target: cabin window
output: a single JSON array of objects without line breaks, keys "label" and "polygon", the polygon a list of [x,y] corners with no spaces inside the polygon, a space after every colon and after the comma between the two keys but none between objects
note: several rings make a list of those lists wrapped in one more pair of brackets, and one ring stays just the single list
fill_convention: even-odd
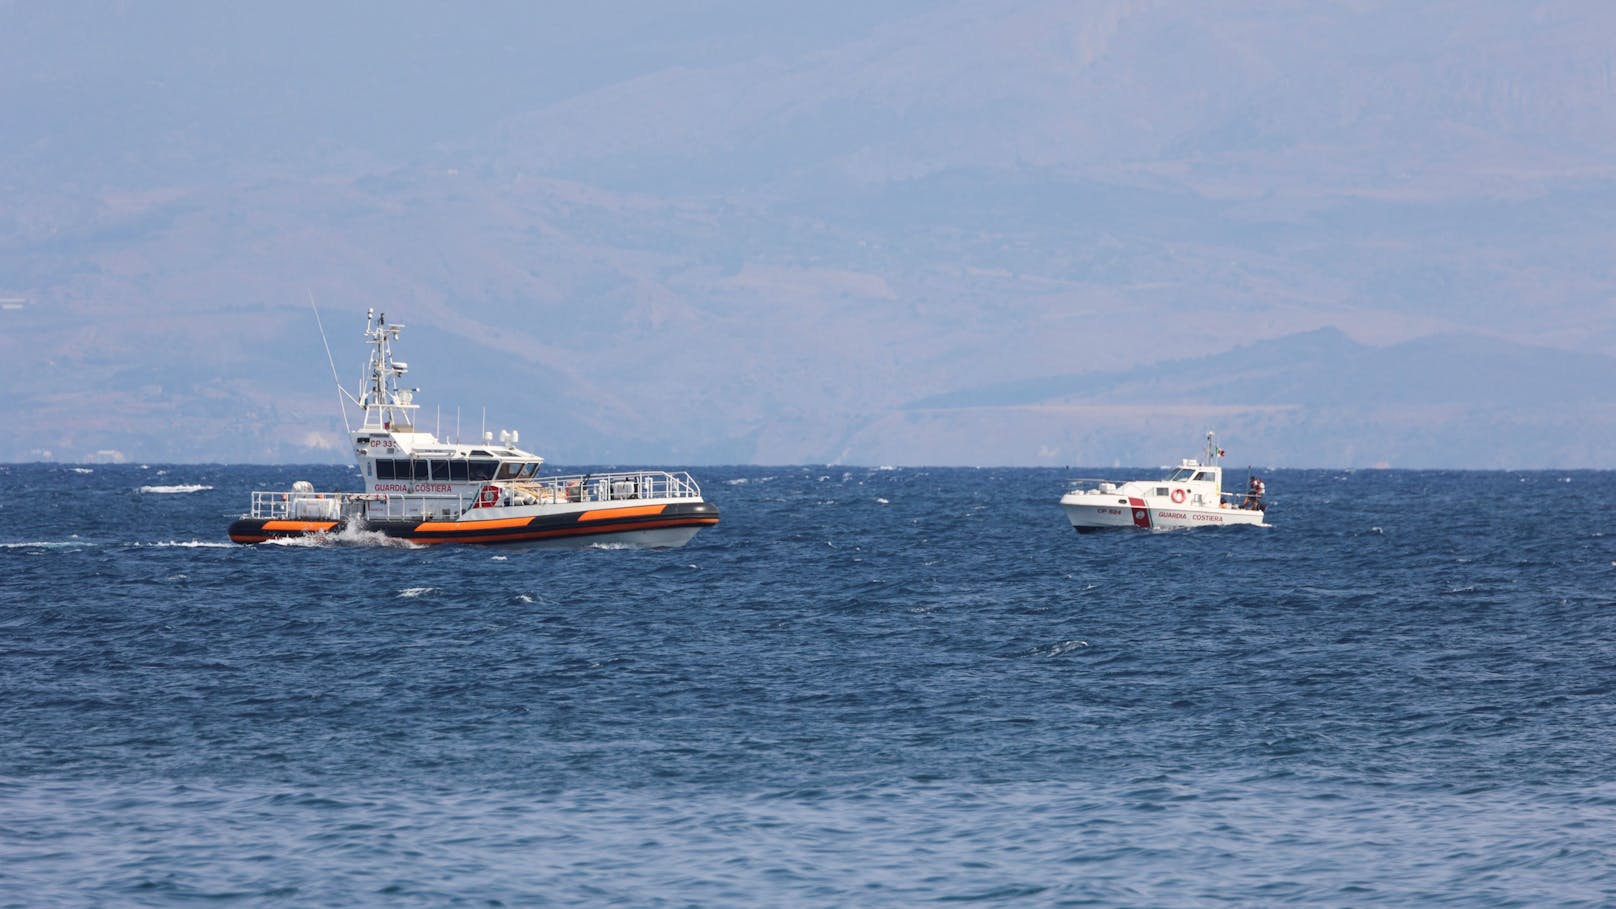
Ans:
[{"label": "cabin window", "polygon": [[539,465],[533,462],[525,463],[520,474],[520,478],[526,479],[532,477],[536,472]]},{"label": "cabin window", "polygon": [[472,481],[485,482],[493,479],[498,465],[496,461],[488,461],[479,460],[469,462],[468,479]]},{"label": "cabin window", "polygon": [[1189,480],[1194,471],[1186,468],[1181,468],[1174,471],[1169,478],[1170,481],[1179,482]]},{"label": "cabin window", "polygon": [[1168,487],[1158,487],[1155,491],[1155,496],[1168,496],[1170,491]]},{"label": "cabin window", "polygon": [[1213,478],[1210,472],[1203,471],[1196,474],[1194,478],[1197,481],[1211,482]]},{"label": "cabin window", "polygon": [[456,482],[466,482],[468,479],[468,463],[463,459],[457,459],[449,462],[450,474],[451,481]]},{"label": "cabin window", "polygon": [[514,479],[521,466],[519,462],[505,462],[500,465],[497,478],[503,480]]},{"label": "cabin window", "polygon": [[445,482],[450,480],[450,474],[449,461],[442,459],[434,459],[430,461],[431,468],[432,480],[440,482]]},{"label": "cabin window", "polygon": [[391,480],[395,479],[394,461],[390,459],[379,459],[375,461],[376,475],[376,479]]}]

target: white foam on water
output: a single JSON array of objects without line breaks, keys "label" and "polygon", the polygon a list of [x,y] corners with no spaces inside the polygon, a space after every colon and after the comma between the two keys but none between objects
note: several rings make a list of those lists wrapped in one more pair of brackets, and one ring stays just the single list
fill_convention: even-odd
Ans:
[{"label": "white foam on water", "polygon": [[79,548],[94,545],[80,541],[34,541],[30,542],[0,543],[0,548],[9,549],[27,549],[31,548],[52,549]]},{"label": "white foam on water", "polygon": [[74,467],[76,468],[71,468],[73,472],[81,474],[90,474],[94,472],[94,469],[89,468]]},{"label": "white foam on water", "polygon": [[202,491],[211,490],[215,487],[210,485],[194,484],[184,484],[182,485],[149,485],[138,487],[137,491],[142,493],[159,494],[173,494],[192,493]]},{"label": "white foam on water", "polygon": [[268,539],[263,543],[293,547],[317,548],[341,546],[412,549],[423,548],[421,544],[388,535],[379,531],[363,530],[350,526],[336,533],[320,532],[291,537],[277,537]]},{"label": "white foam on water", "polygon": [[306,536],[292,537],[270,537],[258,545],[268,545],[298,548],[314,548],[335,545],[335,541],[329,538],[330,534],[315,534]]},{"label": "white foam on water", "polygon": [[399,591],[398,596],[402,598],[416,598],[428,593],[435,592],[436,588],[430,587],[413,587],[403,589]]},{"label": "white foam on water", "polygon": [[878,497],[874,500],[879,504],[886,505],[890,504],[889,500],[883,497]]},{"label": "white foam on water", "polygon": [[188,541],[170,540],[172,541],[160,541],[152,543],[134,543],[134,547],[173,548],[235,548],[238,544],[229,542],[192,540]]}]

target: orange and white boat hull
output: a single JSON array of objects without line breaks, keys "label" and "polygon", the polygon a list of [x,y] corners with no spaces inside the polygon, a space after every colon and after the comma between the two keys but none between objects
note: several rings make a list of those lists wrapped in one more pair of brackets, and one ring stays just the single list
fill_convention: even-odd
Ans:
[{"label": "orange and white boat hull", "polygon": [[338,520],[292,520],[243,517],[229,527],[229,537],[237,543],[248,544],[322,534],[342,535],[346,530],[360,530],[422,545],[449,543],[496,545],[520,544],[572,548],[602,544],[639,548],[674,548],[686,544],[699,530],[719,523],[719,509],[707,501],[686,501],[616,505],[594,504],[570,507],[541,506],[478,508],[455,520],[346,518]]}]

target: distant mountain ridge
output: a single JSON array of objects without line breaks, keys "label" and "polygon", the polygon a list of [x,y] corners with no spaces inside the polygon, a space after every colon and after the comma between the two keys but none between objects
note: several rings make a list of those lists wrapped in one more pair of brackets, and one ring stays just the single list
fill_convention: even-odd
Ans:
[{"label": "distant mountain ridge", "polygon": [[1598,406],[1610,404],[1609,381],[1616,376],[1616,357],[1566,352],[1466,334],[1432,335],[1381,348],[1358,343],[1336,328],[1330,327],[1257,342],[1207,356],[1152,363],[1126,370],[1042,377],[927,396],[904,405],[907,410],[1021,406],[1080,400],[1111,404],[1164,403],[1189,400],[1207,404],[1290,404],[1321,407],[1349,405],[1367,400],[1396,405],[1448,404],[1471,406]]},{"label": "distant mountain ridge", "polygon": [[841,8],[752,7],[720,0],[566,8],[497,0],[466,16],[417,0],[373,12],[296,0],[263,7],[91,3],[11,5],[0,90],[8,140],[0,150],[0,301],[0,357],[0,458],[268,461],[343,460],[341,424],[307,304],[322,306],[341,376],[352,374],[354,323],[371,306],[411,325],[406,354],[444,423],[516,428],[555,463],[1154,463],[1215,423],[1285,465],[1612,466],[1608,356],[1615,350],[1616,146],[1616,5],[1410,2],[1158,4],[1133,0],[893,3]]}]

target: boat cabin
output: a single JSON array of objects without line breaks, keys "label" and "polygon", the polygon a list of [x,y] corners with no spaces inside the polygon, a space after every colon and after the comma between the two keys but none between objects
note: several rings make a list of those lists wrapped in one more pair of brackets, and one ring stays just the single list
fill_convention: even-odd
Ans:
[{"label": "boat cabin", "polygon": [[1175,504],[1182,504],[1216,508],[1222,499],[1221,476],[1221,467],[1214,465],[1203,465],[1193,459],[1184,459],[1166,478],[1155,484],[1145,483],[1140,485],[1151,487],[1143,491],[1146,495],[1168,499]]},{"label": "boat cabin", "polygon": [[536,475],[543,462],[539,460],[500,460],[483,451],[449,455],[428,455],[404,458],[368,458],[363,462],[366,480],[387,481],[422,482],[480,483],[498,480],[516,480],[529,479]]},{"label": "boat cabin", "polygon": [[413,450],[384,433],[382,437],[360,436],[355,439],[356,454],[368,492],[441,493],[474,492],[484,484],[496,481],[520,481],[535,478],[544,462],[543,458],[513,447],[477,448],[432,444]]}]

